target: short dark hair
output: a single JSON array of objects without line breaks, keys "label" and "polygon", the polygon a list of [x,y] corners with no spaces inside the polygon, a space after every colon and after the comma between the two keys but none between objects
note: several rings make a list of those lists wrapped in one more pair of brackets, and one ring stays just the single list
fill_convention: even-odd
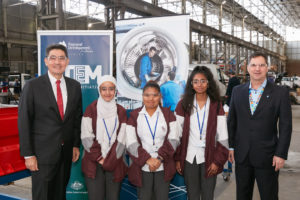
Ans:
[{"label": "short dark hair", "polygon": [[147,82],[143,89],[143,94],[147,88],[155,88],[160,94],[160,85],[159,87],[158,83],[154,82],[156,81],[151,80]]},{"label": "short dark hair", "polygon": [[262,57],[266,60],[265,61],[267,65],[268,63],[267,55],[265,53],[261,52],[254,52],[254,53],[250,55],[248,61],[248,65],[250,63],[251,59],[258,57]]},{"label": "short dark hair", "polygon": [[168,75],[170,79],[170,80],[174,80],[176,75],[176,73],[172,71],[170,71],[169,73],[168,71]]},{"label": "short dark hair", "polygon": [[46,49],[46,56],[47,58],[51,50],[58,49],[64,51],[66,57],[68,58],[68,54],[67,49],[64,45],[60,44],[51,44],[53,45],[49,45]]},{"label": "short dark hair", "polygon": [[157,51],[157,49],[153,46],[151,47],[150,47],[149,51]]}]

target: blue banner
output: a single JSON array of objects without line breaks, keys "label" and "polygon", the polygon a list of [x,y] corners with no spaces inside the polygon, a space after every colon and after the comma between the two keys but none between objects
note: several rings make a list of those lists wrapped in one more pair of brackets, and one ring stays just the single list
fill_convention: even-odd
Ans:
[{"label": "blue banner", "polygon": [[[97,83],[98,77],[108,74],[112,75],[112,50],[113,46],[112,41],[113,35],[113,31],[38,31],[39,69],[39,75],[45,74],[47,71],[44,61],[47,46],[59,43],[66,46],[67,48],[70,61],[65,73],[66,76],[74,79],[81,83],[83,107],[83,112],[90,103],[98,98]],[[87,190],[85,186],[84,179],[81,169],[81,157],[80,160],[72,165],[71,177],[67,189],[67,199],[71,200],[88,200]],[[83,150],[81,147],[81,156]]]}]

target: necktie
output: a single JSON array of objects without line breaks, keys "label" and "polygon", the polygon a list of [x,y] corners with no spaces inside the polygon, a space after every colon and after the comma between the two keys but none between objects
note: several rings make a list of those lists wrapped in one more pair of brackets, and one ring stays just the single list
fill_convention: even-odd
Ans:
[{"label": "necktie", "polygon": [[62,119],[64,118],[64,114],[63,101],[62,94],[60,86],[61,81],[59,80],[56,81],[57,89],[57,103],[59,110],[61,118]]}]

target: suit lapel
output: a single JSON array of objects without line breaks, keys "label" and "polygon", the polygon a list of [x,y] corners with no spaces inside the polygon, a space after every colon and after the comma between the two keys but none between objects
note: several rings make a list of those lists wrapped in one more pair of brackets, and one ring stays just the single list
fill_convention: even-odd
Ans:
[{"label": "suit lapel", "polygon": [[267,82],[266,86],[259,102],[255,111],[253,115],[254,116],[262,110],[266,105],[269,101],[270,97],[273,87],[273,85],[269,82]]},{"label": "suit lapel", "polygon": [[42,75],[44,76],[45,90],[47,93],[50,100],[50,104],[53,109],[54,107],[55,112],[56,112],[58,117],[61,119],[58,107],[52,87],[50,80],[48,76],[48,74],[44,74],[46,75]]},{"label": "suit lapel", "polygon": [[72,88],[71,84],[70,83],[69,78],[68,80],[65,76],[64,78],[66,83],[67,93],[67,102],[64,118],[64,122],[66,118],[67,120],[67,118],[69,114],[72,101],[73,95],[71,88]]},{"label": "suit lapel", "polygon": [[243,105],[247,105],[247,109],[249,116],[251,116],[251,112],[249,98],[249,88],[250,82],[249,82],[245,84],[243,88],[241,98],[242,96],[242,103]]}]

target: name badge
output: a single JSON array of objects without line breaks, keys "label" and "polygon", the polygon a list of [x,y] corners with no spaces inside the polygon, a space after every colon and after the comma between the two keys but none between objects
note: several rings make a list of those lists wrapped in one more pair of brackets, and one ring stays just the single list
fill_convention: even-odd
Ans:
[{"label": "name badge", "polygon": [[153,145],[154,152],[158,152],[159,147],[157,145]]},{"label": "name badge", "polygon": [[206,144],[206,140],[200,140],[199,146],[203,148],[205,148]]}]

